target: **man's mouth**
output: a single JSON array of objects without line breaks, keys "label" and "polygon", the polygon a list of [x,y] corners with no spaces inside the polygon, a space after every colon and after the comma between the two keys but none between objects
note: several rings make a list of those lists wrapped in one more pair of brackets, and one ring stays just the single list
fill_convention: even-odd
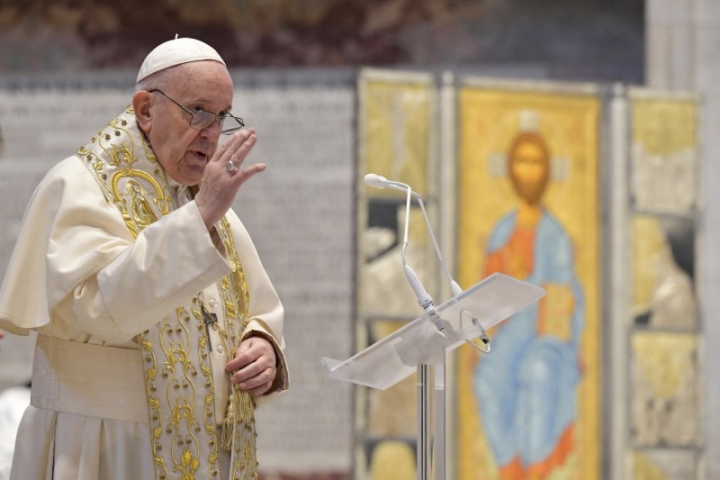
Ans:
[{"label": "man's mouth", "polygon": [[205,152],[204,151],[192,150],[191,153],[198,159],[206,163],[209,159],[209,155]]}]

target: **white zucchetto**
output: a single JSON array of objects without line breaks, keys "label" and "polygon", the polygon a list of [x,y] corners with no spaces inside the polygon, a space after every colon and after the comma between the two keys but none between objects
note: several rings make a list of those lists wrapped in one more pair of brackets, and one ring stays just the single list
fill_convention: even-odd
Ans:
[{"label": "white zucchetto", "polygon": [[208,60],[215,61],[226,64],[216,50],[203,42],[192,38],[176,38],[161,44],[155,48],[148,54],[140,68],[137,79],[137,82],[157,72],[167,68],[190,62]]}]

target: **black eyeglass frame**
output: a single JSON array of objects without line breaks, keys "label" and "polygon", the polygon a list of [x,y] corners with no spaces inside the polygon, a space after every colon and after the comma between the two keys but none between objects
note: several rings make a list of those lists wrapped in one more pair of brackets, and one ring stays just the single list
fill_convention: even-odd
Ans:
[{"label": "black eyeglass frame", "polygon": [[[225,135],[229,135],[241,129],[245,126],[244,120],[240,117],[236,117],[229,112],[221,115],[216,115],[199,108],[194,112],[176,101],[163,92],[162,90],[156,88],[147,91],[150,93],[159,92],[166,98],[192,116],[189,123],[191,128],[198,130],[203,130],[211,126],[216,121],[220,121],[221,134]],[[224,121],[229,118],[234,120],[239,124],[230,128],[223,129]],[[206,121],[198,122],[197,118],[203,118],[202,116],[198,117],[198,115],[202,115],[204,114],[208,115],[207,119],[212,118],[212,120],[203,126]]]}]

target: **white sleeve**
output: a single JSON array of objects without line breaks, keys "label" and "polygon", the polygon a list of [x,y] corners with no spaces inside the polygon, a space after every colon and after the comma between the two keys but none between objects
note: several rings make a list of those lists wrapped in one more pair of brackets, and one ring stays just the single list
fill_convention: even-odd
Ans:
[{"label": "white sleeve", "polygon": [[188,303],[190,298],[231,271],[231,267],[213,243],[194,202],[190,202],[144,229],[134,243],[130,244],[108,265],[75,289],[73,310],[78,322],[83,329],[101,338],[117,341],[129,339],[154,325],[180,304]]},{"label": "white sleeve", "polygon": [[95,179],[78,158],[70,157],[52,169],[38,187],[28,207],[0,294],[0,327],[19,334],[48,325],[53,311],[70,325],[106,341],[123,343],[162,319],[171,310],[231,271],[222,247],[216,248],[193,201],[149,226],[134,240],[117,208],[106,200]]}]

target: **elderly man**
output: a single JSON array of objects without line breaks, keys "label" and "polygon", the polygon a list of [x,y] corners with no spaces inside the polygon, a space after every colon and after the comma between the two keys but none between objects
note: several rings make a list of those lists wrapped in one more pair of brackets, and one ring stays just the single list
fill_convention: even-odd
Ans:
[{"label": "elderly man", "polygon": [[[242,183],[265,169],[265,164],[242,165],[257,140],[254,129],[243,129],[242,120],[230,114],[234,86],[224,62],[214,49],[199,41],[181,37],[154,48],[141,67],[131,105],[79,151],[50,170],[33,195],[0,294],[0,328],[15,334],[38,333],[33,370],[31,403],[19,427],[11,480],[68,479],[97,480],[130,479],[231,479],[256,477],[254,408],[258,398],[288,389],[288,379],[282,335],[283,308],[244,227],[230,207]],[[221,133],[231,135],[218,149]]]}]

